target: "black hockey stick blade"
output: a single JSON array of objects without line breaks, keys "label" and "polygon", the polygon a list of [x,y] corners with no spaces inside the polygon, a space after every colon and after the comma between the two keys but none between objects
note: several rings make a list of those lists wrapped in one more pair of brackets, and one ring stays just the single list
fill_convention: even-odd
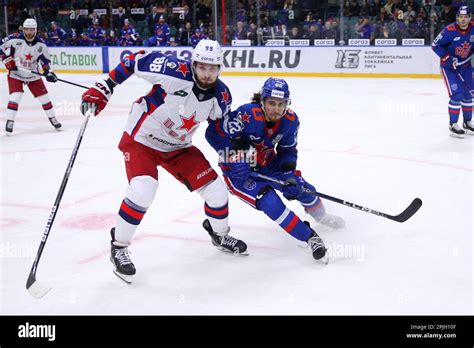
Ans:
[{"label": "black hockey stick blade", "polygon": [[412,202],[403,212],[396,216],[387,216],[389,219],[402,223],[406,221],[410,218],[421,208],[422,204],[422,200],[419,198],[415,198]]}]

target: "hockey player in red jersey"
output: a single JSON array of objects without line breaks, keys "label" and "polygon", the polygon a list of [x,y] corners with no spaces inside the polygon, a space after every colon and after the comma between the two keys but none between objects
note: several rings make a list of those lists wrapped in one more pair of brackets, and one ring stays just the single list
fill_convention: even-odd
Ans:
[{"label": "hockey player in red jersey", "polygon": [[45,113],[53,127],[57,129],[61,129],[61,124],[57,121],[51,100],[45,85],[40,76],[29,71],[37,71],[40,66],[42,73],[49,82],[57,82],[57,77],[51,70],[47,45],[37,35],[37,24],[34,19],[30,18],[24,21],[23,28],[23,33],[16,37],[12,37],[2,44],[0,51],[0,57],[8,71],[8,77],[9,97],[6,114],[7,118],[5,129],[7,135],[11,135],[13,131],[14,121],[21,100],[24,92],[24,85],[26,85],[34,96],[40,102]]},{"label": "hockey player in red jersey", "polygon": [[204,210],[207,217],[203,225],[211,237],[213,244],[221,250],[245,255],[247,247],[245,243],[229,235],[228,216],[228,193],[225,185],[198,148],[192,145],[192,137],[201,121],[213,120],[224,117],[231,109],[231,94],[226,85],[218,78],[223,64],[223,51],[217,41],[203,40],[195,48],[190,62],[156,52],[147,53],[140,51],[125,57],[116,68],[111,71],[107,79],[99,81],[82,95],[82,113],[93,111],[96,115],[104,108],[111,97],[115,88],[133,75],[150,82],[153,86],[149,92],[134,102],[119,147],[124,154],[129,186],[119,210],[116,225],[111,231],[111,260],[114,265],[114,273],[129,284],[136,271],[128,253],[128,247],[137,228],[154,198],[158,185],[158,165],[166,170],[191,191],[196,191],[205,201]]}]

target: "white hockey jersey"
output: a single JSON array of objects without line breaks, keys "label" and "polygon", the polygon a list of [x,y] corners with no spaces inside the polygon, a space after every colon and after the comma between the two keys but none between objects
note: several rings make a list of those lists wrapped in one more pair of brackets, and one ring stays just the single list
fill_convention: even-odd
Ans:
[{"label": "white hockey jersey", "polygon": [[8,56],[13,56],[19,70],[15,71],[9,71],[9,76],[22,81],[33,81],[42,78],[38,75],[27,72],[23,70],[38,71],[38,66],[41,66],[42,70],[50,69],[50,60],[47,46],[44,41],[36,36],[33,41],[29,42],[25,39],[24,34],[17,35],[12,35],[2,44],[1,49]]},{"label": "white hockey jersey", "polygon": [[157,52],[145,53],[142,51],[126,57],[109,75],[115,82],[120,84],[133,74],[153,84],[151,91],[134,102],[125,130],[134,140],[154,149],[165,152],[169,152],[192,146],[192,137],[202,121],[220,119],[229,112],[231,107],[231,94],[226,85],[219,78],[216,85],[213,89],[203,90],[198,88],[192,77],[191,62],[183,60]]}]

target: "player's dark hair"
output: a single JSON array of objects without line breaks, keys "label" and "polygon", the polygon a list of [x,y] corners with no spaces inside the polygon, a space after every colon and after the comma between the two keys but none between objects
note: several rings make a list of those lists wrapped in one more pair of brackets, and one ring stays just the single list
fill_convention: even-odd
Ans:
[{"label": "player's dark hair", "polygon": [[253,103],[260,104],[264,101],[262,101],[262,96],[260,92],[256,93],[254,93],[252,99],[251,97],[251,102]]}]

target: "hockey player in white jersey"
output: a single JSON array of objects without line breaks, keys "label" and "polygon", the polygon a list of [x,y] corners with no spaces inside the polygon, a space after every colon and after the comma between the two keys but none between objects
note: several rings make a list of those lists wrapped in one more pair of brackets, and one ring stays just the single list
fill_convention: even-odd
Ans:
[{"label": "hockey player in white jersey", "polygon": [[34,19],[30,18],[24,21],[23,28],[23,33],[17,37],[13,37],[5,41],[0,48],[0,57],[8,71],[8,77],[9,97],[6,114],[7,118],[5,129],[7,135],[11,135],[13,131],[14,122],[17,111],[24,92],[24,84],[28,87],[36,99],[38,99],[50,122],[54,128],[60,129],[61,125],[56,118],[52,103],[45,85],[39,75],[31,73],[30,71],[40,72],[38,68],[40,68],[42,73],[49,82],[57,82],[57,77],[51,70],[47,45],[37,36],[37,24]]},{"label": "hockey player in white jersey", "polygon": [[158,186],[158,166],[164,168],[191,191],[195,191],[205,200],[204,211],[207,217],[202,224],[211,237],[212,244],[224,251],[246,255],[247,247],[245,243],[229,235],[228,216],[228,193],[226,187],[199,149],[192,145],[192,137],[201,122],[224,117],[231,109],[231,94],[226,85],[218,78],[223,64],[223,51],[217,41],[203,40],[197,45],[192,54],[191,62],[157,52],[146,53],[142,51],[126,56],[115,69],[110,72],[107,79],[99,81],[82,95],[82,113],[93,111],[96,115],[104,108],[111,97],[115,88],[129,78],[132,74],[150,83],[152,88],[148,93],[134,102],[119,146],[124,155],[129,186],[119,209],[116,225],[111,231],[111,260],[114,265],[114,273],[129,284],[136,270],[129,256],[127,249],[136,230],[153,200]]}]

